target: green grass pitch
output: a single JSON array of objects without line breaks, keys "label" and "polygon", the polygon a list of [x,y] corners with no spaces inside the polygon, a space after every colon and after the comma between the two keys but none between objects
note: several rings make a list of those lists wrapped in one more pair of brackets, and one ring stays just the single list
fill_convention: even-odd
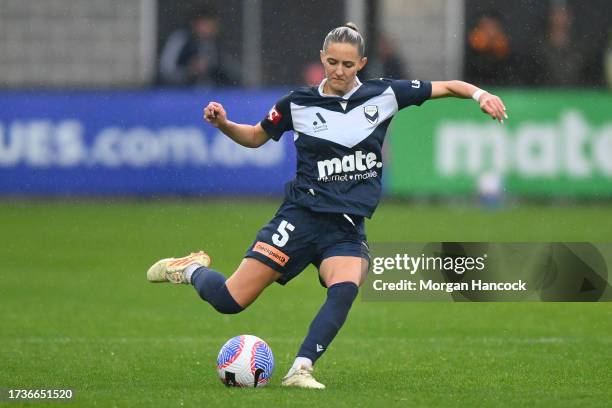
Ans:
[{"label": "green grass pitch", "polygon": [[[227,275],[233,271],[258,229],[271,218],[279,202],[255,201],[237,198],[226,201],[199,202],[117,202],[65,203],[7,202],[0,204],[1,311],[0,388],[72,388],[76,392],[71,407],[286,406],[543,406],[605,406],[612,401],[612,303],[374,303],[357,301],[343,330],[317,365],[317,378],[329,387],[323,391],[283,389],[279,383],[325,295],[311,267],[285,287],[273,285],[248,310],[237,316],[219,315],[188,286],[148,285],[144,272],[156,258],[181,255],[201,247],[211,253],[215,267]],[[383,202],[373,220],[367,223],[371,242],[447,240],[470,241],[611,241],[612,209],[606,205],[574,207],[526,206],[487,214],[476,209]],[[266,339],[275,353],[276,369],[270,386],[260,389],[226,389],[217,378],[214,366],[218,349],[229,337],[244,333],[254,334]],[[37,403],[31,406],[65,406],[59,403]]]}]

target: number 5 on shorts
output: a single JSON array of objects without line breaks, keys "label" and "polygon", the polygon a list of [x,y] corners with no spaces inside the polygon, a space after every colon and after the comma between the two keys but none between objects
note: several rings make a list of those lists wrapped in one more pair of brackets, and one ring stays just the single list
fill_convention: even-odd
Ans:
[{"label": "number 5 on shorts", "polygon": [[288,231],[294,231],[295,227],[290,223],[283,219],[277,229],[278,233],[275,233],[272,237],[272,241],[277,247],[281,247],[285,246],[289,239],[289,235]]}]

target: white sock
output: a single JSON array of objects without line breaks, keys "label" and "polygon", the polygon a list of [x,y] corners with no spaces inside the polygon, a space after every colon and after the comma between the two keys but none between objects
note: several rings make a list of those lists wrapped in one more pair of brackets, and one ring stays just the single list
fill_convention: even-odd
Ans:
[{"label": "white sock", "polygon": [[312,362],[309,358],[303,357],[296,357],[296,358],[292,367],[290,371],[292,370],[296,370],[299,366],[304,366],[308,368],[312,368]]},{"label": "white sock", "polygon": [[185,275],[185,279],[187,283],[191,284],[191,277],[192,275],[195,271],[196,270],[202,266],[202,265],[195,263],[190,265],[185,269],[184,273]]}]

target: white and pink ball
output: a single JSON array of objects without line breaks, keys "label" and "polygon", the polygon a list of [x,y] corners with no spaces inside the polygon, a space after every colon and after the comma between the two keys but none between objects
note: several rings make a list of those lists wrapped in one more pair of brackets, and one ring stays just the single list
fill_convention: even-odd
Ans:
[{"label": "white and pink ball", "polygon": [[217,370],[220,378],[223,383],[228,386],[247,387],[261,387],[266,385],[270,381],[274,368],[274,357],[272,351],[266,342],[256,336],[250,335],[241,335],[232,338],[225,343],[218,354],[217,363]]}]

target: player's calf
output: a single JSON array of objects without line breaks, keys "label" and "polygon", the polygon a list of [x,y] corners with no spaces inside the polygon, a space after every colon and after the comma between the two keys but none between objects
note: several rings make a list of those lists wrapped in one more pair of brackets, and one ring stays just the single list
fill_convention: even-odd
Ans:
[{"label": "player's calf", "polygon": [[358,288],[356,284],[352,282],[341,282],[333,285],[328,288],[327,299],[310,325],[308,333],[297,355],[295,366],[300,363],[300,358],[308,359],[313,364],[325,351],[337,334],[344,323],[355,299],[358,293]]},{"label": "player's calf", "polygon": [[226,278],[220,273],[206,267],[199,267],[191,274],[190,281],[198,293],[201,298],[210,304],[219,312],[225,314],[235,314],[240,312],[245,309],[233,298],[226,285]]}]

